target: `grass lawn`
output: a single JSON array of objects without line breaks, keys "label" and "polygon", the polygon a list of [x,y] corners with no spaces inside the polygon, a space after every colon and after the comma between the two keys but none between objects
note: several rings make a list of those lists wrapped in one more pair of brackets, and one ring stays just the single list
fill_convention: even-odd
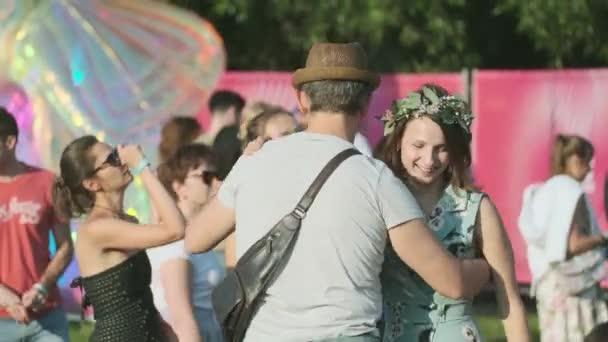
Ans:
[{"label": "grass lawn", "polygon": [[[475,311],[484,341],[489,342],[506,342],[501,321],[497,318],[496,311],[496,307],[493,294],[482,294],[475,299]],[[535,302],[526,297],[523,297],[528,316],[528,324],[531,331],[532,341],[540,341],[540,336],[538,324],[538,318],[535,307]]]},{"label": "grass lawn", "polygon": [[[506,342],[501,323],[496,317],[496,313],[493,296],[488,295],[482,295],[475,299],[476,312],[478,313],[477,317],[483,337],[486,342]],[[71,323],[70,328],[70,336],[72,342],[83,342],[88,341],[88,337],[92,330],[94,324],[86,322],[87,323]],[[528,320],[532,333],[533,341],[540,341],[537,316],[535,311],[533,302],[526,300],[526,306],[528,310]]]}]

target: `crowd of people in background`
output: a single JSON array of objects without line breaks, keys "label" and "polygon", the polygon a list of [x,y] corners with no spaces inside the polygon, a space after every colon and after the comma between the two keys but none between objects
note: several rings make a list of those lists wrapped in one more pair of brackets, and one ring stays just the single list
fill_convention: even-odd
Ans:
[{"label": "crowd of people in background", "polygon": [[[367,69],[366,54],[358,44],[322,44],[312,46],[305,67],[295,71],[293,79],[299,110],[297,114],[277,105],[259,101],[249,103],[234,91],[218,90],[209,97],[210,122],[206,130],[192,116],[174,116],[161,128],[157,165],[152,167],[139,145],[111,145],[91,136],[77,137],[60,155],[59,175],[19,161],[15,152],[19,136],[16,120],[6,109],[0,108],[0,341],[68,341],[68,326],[55,283],[75,254],[81,272],[71,285],[83,289],[82,306],[92,305],[96,322],[91,341],[156,341],[223,342],[222,323],[214,312],[210,294],[245,253],[282,217],[290,211],[325,164],[339,152],[355,147],[360,153],[343,162],[325,184],[305,217],[296,243],[278,277],[271,283],[248,326],[244,341],[405,342],[484,341],[474,318],[472,301],[486,286],[492,286],[508,342],[532,341],[515,274],[513,252],[499,213],[489,196],[476,187],[470,175],[473,115],[467,103],[436,84],[425,84],[402,99],[396,99],[383,116],[385,135],[374,151],[359,129],[381,77]],[[531,295],[536,299],[542,342],[593,342],[607,339],[608,308],[599,282],[606,277],[604,265],[607,236],[602,232],[581,183],[589,172],[595,148],[581,136],[557,136],[552,157],[552,178],[526,188],[518,225],[527,245],[528,259],[533,277]],[[125,191],[135,177],[140,177],[151,202],[152,222],[142,222],[124,212]],[[70,239],[69,219],[80,218],[76,243]],[[49,233],[54,236],[58,251],[49,258]]]}]

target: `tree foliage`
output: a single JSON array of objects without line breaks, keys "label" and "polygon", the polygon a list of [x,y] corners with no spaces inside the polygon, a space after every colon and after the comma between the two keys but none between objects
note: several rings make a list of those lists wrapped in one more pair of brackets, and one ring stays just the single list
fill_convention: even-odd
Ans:
[{"label": "tree foliage", "polygon": [[224,39],[229,58],[228,65],[230,69],[253,70],[292,70],[302,65],[310,45],[318,41],[332,41],[337,42],[358,41],[365,47],[376,70],[388,72],[435,71],[459,70],[463,68],[531,68],[605,65],[608,61],[608,46],[604,42],[608,34],[608,2],[604,0],[407,0],[312,0],[308,1],[284,0],[166,0],[174,4],[194,11],[214,24]]}]

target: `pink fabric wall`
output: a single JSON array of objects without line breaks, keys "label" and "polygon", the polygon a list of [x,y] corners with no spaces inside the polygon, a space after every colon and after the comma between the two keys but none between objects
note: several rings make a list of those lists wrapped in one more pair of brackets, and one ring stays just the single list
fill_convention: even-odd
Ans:
[{"label": "pink fabric wall", "polygon": [[505,72],[497,71],[479,71],[474,74],[472,88],[474,114],[478,114],[474,126],[474,172],[476,180],[496,203],[507,229],[515,252],[517,278],[523,282],[529,282],[530,276],[527,264],[525,246],[519,233],[517,223],[524,188],[529,184],[546,180],[550,175],[550,151],[556,133],[577,134],[591,140],[596,150],[594,169],[585,186],[591,197],[602,228],[606,228],[606,216],[603,200],[604,192],[603,185],[608,169],[608,69],[589,70]]},{"label": "pink fabric wall", "polygon": [[[374,94],[370,109],[364,125],[363,130],[373,144],[381,138],[382,132],[382,124],[375,118],[386,110],[394,99],[405,97],[408,91],[415,89],[424,83],[429,82],[438,83],[453,92],[463,93],[465,79],[459,73],[448,73],[444,74],[383,74],[381,84]],[[221,79],[216,89],[228,89],[239,93],[249,102],[261,100],[280,105],[295,112],[297,111],[297,104],[294,90],[291,84],[292,73],[288,72],[227,72]],[[204,108],[198,116],[203,125],[208,125],[209,119],[208,108]]]}]

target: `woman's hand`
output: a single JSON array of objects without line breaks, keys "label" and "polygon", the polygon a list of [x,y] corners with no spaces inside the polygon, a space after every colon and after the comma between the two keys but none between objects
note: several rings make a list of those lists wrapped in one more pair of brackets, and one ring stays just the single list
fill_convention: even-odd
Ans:
[{"label": "woman's hand", "polygon": [[117,149],[120,160],[130,168],[132,169],[137,167],[141,161],[145,158],[142,150],[140,146],[133,144],[127,145],[117,145]]},{"label": "woman's hand", "polygon": [[261,149],[266,140],[261,137],[258,137],[257,139],[248,143],[243,152],[243,154],[248,156],[252,155]]}]

